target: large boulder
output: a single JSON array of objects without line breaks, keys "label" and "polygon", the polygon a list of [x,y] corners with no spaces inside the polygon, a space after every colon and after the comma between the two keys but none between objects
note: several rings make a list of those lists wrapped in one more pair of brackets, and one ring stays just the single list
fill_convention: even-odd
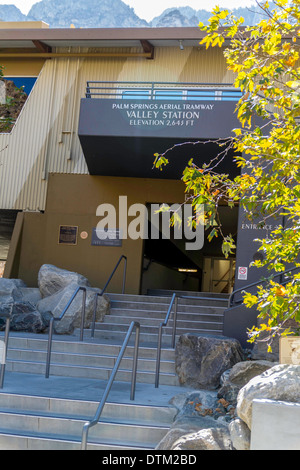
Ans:
[{"label": "large boulder", "polygon": [[222,374],[221,379],[221,387],[218,393],[218,397],[223,398],[234,406],[236,406],[238,394],[241,388],[247,384],[251,379],[261,374],[274,366],[274,363],[269,361],[260,360],[258,361],[246,361],[240,362],[236,364],[230,369]]},{"label": "large boulder", "polygon": [[[60,318],[63,311],[78,287],[76,282],[68,285],[52,295],[46,297],[39,301],[37,305],[37,310],[43,314],[50,312],[56,319]],[[75,328],[80,327],[81,323],[83,293],[79,291],[76,296],[65,313],[62,319],[54,322],[54,331],[58,334],[72,334]],[[95,293],[101,293],[100,289],[94,288],[87,288],[86,295],[85,329],[89,327],[93,317],[95,297]],[[103,321],[105,315],[109,313],[109,309],[110,303],[108,298],[104,295],[98,298],[96,317],[96,321]]]},{"label": "large boulder", "polygon": [[11,315],[10,316],[10,331],[21,331],[35,333],[39,333],[44,331],[47,327],[47,323],[44,317],[41,313],[37,311],[35,306],[29,302],[22,302],[6,303],[0,303],[0,329],[5,330],[7,314]]},{"label": "large boulder", "polygon": [[251,434],[250,430],[246,424],[240,419],[238,418],[229,423],[229,428],[230,436],[234,450],[243,451],[249,451],[250,449]]},{"label": "large boulder", "polygon": [[26,287],[26,285],[21,279],[12,279],[0,278],[0,328],[1,330],[5,329],[7,314],[11,315],[10,328],[13,331],[20,331],[38,333],[43,332],[47,326],[44,316],[36,309],[37,302],[41,299],[41,295],[39,289]]},{"label": "large boulder", "polygon": [[49,264],[44,264],[40,269],[38,275],[38,286],[40,290],[41,294],[43,298],[57,293],[57,292],[75,282],[78,286],[91,287],[91,286],[87,278],[78,273],[65,270]]},{"label": "large boulder", "polygon": [[185,393],[175,396],[170,400],[170,404],[177,409],[177,413],[173,423],[168,432],[159,443],[156,448],[159,450],[169,450],[173,449],[178,440],[183,439],[185,442],[185,436],[192,434],[198,433],[200,430],[209,428],[226,429],[228,425],[224,420],[220,420],[220,407],[222,407],[217,397],[217,391],[212,391],[200,390],[198,391]]},{"label": "large boulder", "polygon": [[220,386],[220,378],[225,371],[231,368],[237,363],[243,361],[244,355],[241,345],[236,339],[220,336],[206,335],[187,334],[180,336],[176,345],[175,362],[176,372],[179,378],[180,384],[198,389],[213,390]]},{"label": "large boulder", "polygon": [[212,451],[221,450],[232,450],[232,447],[229,430],[225,428],[207,428],[194,433],[188,434],[180,437],[173,445],[171,450],[177,450],[181,451],[188,450],[194,451],[201,450],[214,450]]},{"label": "large boulder", "polygon": [[15,288],[12,292],[12,296],[14,300],[14,301],[21,302],[29,302],[33,305],[37,305],[37,304],[42,298],[39,288],[21,287],[17,287],[19,288]]},{"label": "large boulder", "polygon": [[15,289],[22,288],[26,288],[26,284],[20,279],[16,279],[0,278],[0,298],[3,297],[7,297],[12,296],[12,294]]},{"label": "large boulder", "polygon": [[269,369],[260,375],[249,381],[240,391],[237,398],[237,414],[247,425],[251,431],[252,419],[252,404],[254,399],[268,399],[289,402],[300,403],[300,365],[293,365],[279,364]]}]

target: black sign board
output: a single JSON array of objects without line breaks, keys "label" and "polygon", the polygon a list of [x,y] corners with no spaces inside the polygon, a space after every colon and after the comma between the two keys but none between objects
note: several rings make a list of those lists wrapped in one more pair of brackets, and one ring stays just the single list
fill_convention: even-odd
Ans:
[{"label": "black sign board", "polygon": [[118,229],[104,229],[98,230],[100,229],[93,228],[92,232],[92,236],[91,245],[94,246],[102,246],[121,247],[122,245],[121,231]]},{"label": "black sign board", "polygon": [[59,228],[59,238],[58,242],[59,244],[70,245],[76,245],[77,243],[77,238],[78,228],[77,226],[73,226],[61,225]]}]

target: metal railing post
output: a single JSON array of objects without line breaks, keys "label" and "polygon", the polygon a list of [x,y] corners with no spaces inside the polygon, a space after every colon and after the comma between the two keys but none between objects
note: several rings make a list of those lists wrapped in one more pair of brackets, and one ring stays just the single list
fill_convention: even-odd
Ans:
[{"label": "metal railing post", "polygon": [[52,345],[53,332],[54,322],[54,318],[52,315],[49,326],[48,343],[47,352],[46,367],[45,378],[49,378],[50,366],[51,357]]},{"label": "metal railing post", "polygon": [[162,322],[159,328],[158,337],[157,355],[156,366],[155,384],[155,388],[158,388],[159,384],[160,365],[161,357],[161,353],[162,335],[162,329],[164,324]]},{"label": "metal railing post", "polygon": [[[82,305],[81,317],[80,332],[80,341],[83,341],[84,333],[84,328],[86,312],[86,307],[87,287],[79,286],[75,291],[61,314],[60,317],[56,318],[52,317],[50,321],[49,327],[48,346],[46,364],[46,378],[49,378],[52,345],[54,321],[59,321],[61,320],[72,303],[80,290],[84,291],[83,292]],[[119,259],[116,265],[107,282],[101,292],[95,294],[95,299],[92,326],[91,336],[94,337],[97,307],[98,297],[103,295],[108,285],[122,260],[123,258],[125,260],[123,275],[122,294],[125,290],[126,275],[127,265],[127,256],[122,255]]]},{"label": "metal railing post", "polygon": [[174,348],[173,344],[175,345],[176,324],[177,318],[177,309],[176,294],[174,293],[171,300],[165,320],[160,325],[158,335],[157,355],[156,364],[155,384],[155,388],[158,388],[159,383],[160,365],[161,356],[162,336],[162,331],[163,327],[167,325],[169,320],[173,305],[175,302],[175,307],[173,319],[174,319],[173,327],[172,342],[172,347]]},{"label": "metal railing post", "polygon": [[92,323],[91,334],[92,339],[94,337],[95,327],[96,320],[96,316],[98,301],[98,296],[101,294],[97,293],[95,294],[94,307]]},{"label": "metal railing post", "polygon": [[174,350],[175,346],[176,335],[177,319],[177,315],[178,301],[178,297],[175,297],[174,305],[173,322],[172,340],[172,347]]},{"label": "metal railing post", "polygon": [[95,293],[94,309],[92,323],[91,331],[91,335],[92,339],[94,337],[95,329],[96,317],[98,301],[98,297],[100,296],[100,297],[104,295],[104,293],[117,269],[123,258],[124,260],[123,278],[122,285],[122,294],[124,294],[125,290],[126,279],[127,265],[127,257],[123,254],[119,259],[103,289],[102,289],[101,293]]},{"label": "metal railing post", "polygon": [[86,451],[87,444],[88,432],[90,428],[98,424],[102,412],[116,375],[130,338],[134,328],[136,328],[135,349],[134,353],[133,366],[132,377],[131,392],[130,399],[133,400],[135,394],[136,378],[138,355],[139,338],[140,330],[140,323],[132,321],[129,327],[121,349],[118,356],[105,390],[94,417],[92,420],[84,424],[82,434],[81,449]]},{"label": "metal railing post", "polygon": [[80,341],[83,341],[84,323],[85,319],[86,301],[86,287],[79,286],[75,291],[64,309],[59,317],[57,318],[52,317],[49,324],[48,344],[47,349],[46,367],[45,378],[49,378],[52,347],[53,332],[54,326],[54,322],[62,320],[66,312],[76,297],[79,291],[82,290],[83,292],[83,296],[81,316],[80,337]]},{"label": "metal railing post", "polygon": [[136,331],[135,344],[134,348],[133,367],[132,372],[131,389],[130,400],[133,401],[135,397],[136,381],[137,372],[138,356],[139,345],[140,329],[140,324],[136,322],[135,325]]},{"label": "metal railing post", "polygon": [[86,306],[86,289],[83,289],[82,307],[81,321],[80,336],[80,341],[83,341],[84,329],[85,318]]}]

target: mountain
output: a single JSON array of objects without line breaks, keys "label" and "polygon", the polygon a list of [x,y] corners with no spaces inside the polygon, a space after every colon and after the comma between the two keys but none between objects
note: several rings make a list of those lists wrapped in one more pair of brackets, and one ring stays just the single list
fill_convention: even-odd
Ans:
[{"label": "mountain", "polygon": [[43,0],[33,5],[30,10],[28,16],[35,20],[41,20],[47,23],[52,27],[59,28],[68,28],[72,24],[76,27],[89,28],[98,27],[96,28],[117,27],[144,27],[148,26],[147,22],[139,18],[135,13],[133,9],[120,0],[59,0]]},{"label": "mountain", "polygon": [[26,21],[27,18],[16,6],[12,5],[0,5],[0,17],[2,21]]},{"label": "mountain", "polygon": [[197,11],[190,7],[179,7],[177,8],[169,8],[164,11],[160,16],[154,18],[151,22],[151,27],[168,27],[175,26],[179,27],[188,26],[198,26],[200,20],[206,25],[211,15],[211,12],[205,10],[201,10]]},{"label": "mountain", "polygon": [[[131,27],[179,27],[198,26],[200,21],[206,24],[211,15],[210,11],[202,10],[196,10],[190,7],[167,8],[162,14],[155,18],[149,23],[136,15],[134,9],[125,4],[122,0],[43,0],[33,5],[27,16],[21,13],[19,9],[13,5],[0,5],[0,18],[4,21],[43,21],[48,24],[52,28],[69,28],[72,24],[78,28],[118,28],[122,27],[126,28]],[[258,6],[254,6],[249,8],[241,7],[232,11],[237,16],[243,16],[247,25],[255,24],[260,17],[261,12]]]}]

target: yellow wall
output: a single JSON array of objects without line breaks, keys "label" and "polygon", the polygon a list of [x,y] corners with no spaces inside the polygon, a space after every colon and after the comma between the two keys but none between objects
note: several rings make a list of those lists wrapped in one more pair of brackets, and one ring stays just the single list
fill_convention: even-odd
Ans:
[{"label": "yellow wall", "polygon": [[50,28],[48,24],[42,21],[20,21],[22,22],[15,21],[17,22],[11,21],[0,21],[0,29],[45,29]]},{"label": "yellow wall", "polygon": [[[126,292],[136,294],[140,292],[141,271],[143,259],[143,240],[123,240],[122,247],[107,247],[91,246],[91,232],[101,218],[96,216],[97,206],[104,203],[113,204],[118,210],[119,196],[127,195],[128,199],[128,206],[135,203],[172,203],[184,201],[184,184],[180,181],[166,181],[155,179],[125,178],[93,176],[85,175],[63,175],[55,174],[50,175],[46,210],[44,214],[25,212],[20,250],[20,267],[11,273],[11,277],[18,277],[24,280],[29,286],[36,286],[38,271],[43,263],[53,264],[62,268],[78,272],[88,277],[94,287],[103,287],[120,256],[124,255],[128,257]],[[59,225],[69,225],[78,226],[79,232],[86,231],[89,235],[87,239],[78,238],[77,246],[58,245]],[[122,284],[122,266],[114,278],[110,286],[110,291],[120,292]],[[128,223],[135,217],[128,217]],[[9,258],[8,265],[12,264]]]},{"label": "yellow wall", "polygon": [[14,76],[18,76],[23,77],[30,76],[37,77],[40,73],[42,69],[46,59],[24,59],[20,58],[17,63],[15,59],[6,58],[1,60],[1,64],[3,67],[3,75],[9,77]]}]

